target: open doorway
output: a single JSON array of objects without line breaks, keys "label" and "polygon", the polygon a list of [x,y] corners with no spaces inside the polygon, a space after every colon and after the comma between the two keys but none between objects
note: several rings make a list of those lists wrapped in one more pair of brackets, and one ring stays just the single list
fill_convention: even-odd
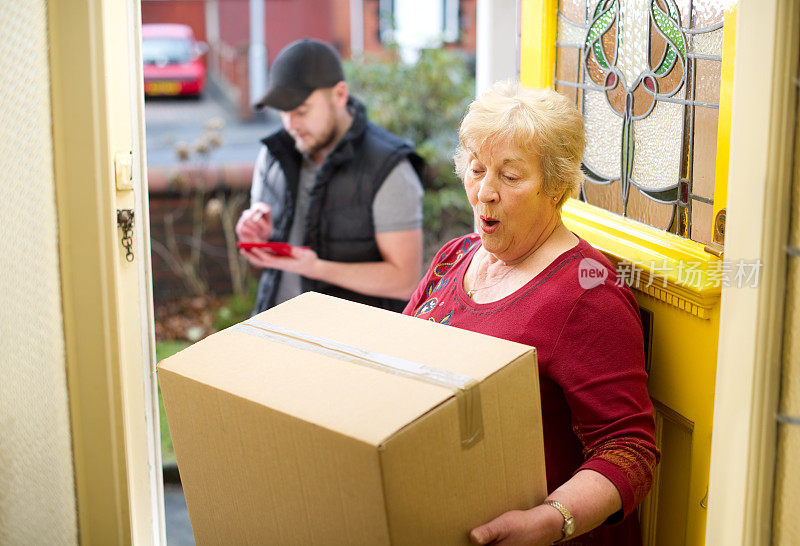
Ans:
[{"label": "open doorway", "polygon": [[[217,331],[247,318],[252,310],[259,271],[250,267],[237,253],[234,226],[242,210],[248,207],[253,166],[261,147],[260,140],[281,126],[277,110],[258,114],[251,106],[257,93],[263,93],[268,65],[286,44],[309,35],[334,45],[343,61],[351,92],[366,103],[370,119],[428,150],[429,186],[425,195],[427,216],[425,221],[426,263],[444,242],[471,229],[471,213],[460,183],[453,173],[451,156],[459,120],[474,92],[475,2],[448,2],[447,38],[400,47],[391,33],[370,33],[367,29],[378,29],[380,13],[362,6],[363,16],[354,18],[348,10],[359,5],[305,1],[285,3],[160,0],[141,0],[142,44],[150,241],[152,268],[156,361],[160,360]],[[159,394],[161,456],[163,463],[167,540],[169,544],[193,544],[191,530],[166,416]],[[423,91],[448,115],[441,117],[430,116],[424,104],[414,100]],[[410,62],[400,55],[411,47],[418,49]],[[400,109],[399,104],[419,103],[417,110]],[[410,100],[397,101],[401,94]]]}]

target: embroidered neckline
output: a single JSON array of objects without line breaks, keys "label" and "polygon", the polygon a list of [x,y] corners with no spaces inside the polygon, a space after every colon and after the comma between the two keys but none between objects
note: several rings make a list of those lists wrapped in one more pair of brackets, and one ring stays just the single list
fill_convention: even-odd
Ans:
[{"label": "embroidered neckline", "polygon": [[463,282],[466,269],[477,250],[479,241],[475,241],[470,249],[461,259],[449,288],[449,295],[460,310],[469,312],[475,315],[488,315],[506,310],[531,294],[567,265],[580,257],[582,252],[582,246],[586,242],[580,238],[578,244],[563,253],[543,270],[521,288],[508,296],[494,302],[484,303],[477,303],[472,300],[463,289]]}]

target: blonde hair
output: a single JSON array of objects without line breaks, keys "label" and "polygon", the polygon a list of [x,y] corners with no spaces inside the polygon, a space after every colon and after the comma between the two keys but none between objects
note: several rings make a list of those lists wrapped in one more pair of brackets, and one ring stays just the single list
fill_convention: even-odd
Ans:
[{"label": "blonde hair", "polygon": [[506,142],[517,147],[533,160],[539,159],[543,175],[544,192],[551,196],[560,196],[558,207],[577,192],[583,179],[581,164],[585,143],[583,118],[575,106],[564,96],[550,89],[540,89],[526,88],[514,80],[496,82],[492,88],[472,102],[459,130],[459,143],[454,156],[457,176],[463,181],[470,155],[487,146],[499,142]]}]

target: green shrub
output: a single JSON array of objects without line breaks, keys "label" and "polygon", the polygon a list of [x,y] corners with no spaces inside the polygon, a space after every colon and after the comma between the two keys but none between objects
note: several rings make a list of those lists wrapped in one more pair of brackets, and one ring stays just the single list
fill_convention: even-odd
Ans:
[{"label": "green shrub", "polygon": [[474,94],[475,82],[465,59],[457,53],[442,49],[423,50],[417,63],[413,65],[404,64],[395,56],[388,59],[368,58],[363,61],[345,61],[345,72],[352,93],[366,104],[370,120],[415,144],[417,152],[427,161],[426,188],[424,200],[424,227],[427,247],[434,251],[451,238],[472,231],[472,212],[460,181],[454,172],[452,157],[457,141],[458,127]]},{"label": "green shrub", "polygon": [[214,312],[213,319],[213,326],[215,330],[222,330],[245,320],[250,317],[256,300],[258,281],[250,277],[247,282],[246,293],[242,294],[232,294],[229,299]]},{"label": "green shrub", "polygon": [[[175,457],[173,445],[169,429],[159,386],[158,392],[158,396],[160,420],[160,439],[162,459],[163,463],[171,463],[175,461]],[[156,359],[158,362],[182,350],[190,345],[188,341],[177,340],[173,341],[160,341],[156,343]]]}]

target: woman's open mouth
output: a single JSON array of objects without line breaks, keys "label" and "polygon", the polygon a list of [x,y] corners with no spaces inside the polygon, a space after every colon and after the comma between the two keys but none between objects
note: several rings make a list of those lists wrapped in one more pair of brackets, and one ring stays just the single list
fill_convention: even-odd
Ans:
[{"label": "woman's open mouth", "polygon": [[480,225],[481,229],[484,233],[488,234],[492,233],[498,228],[500,221],[493,218],[481,215],[480,218]]}]

